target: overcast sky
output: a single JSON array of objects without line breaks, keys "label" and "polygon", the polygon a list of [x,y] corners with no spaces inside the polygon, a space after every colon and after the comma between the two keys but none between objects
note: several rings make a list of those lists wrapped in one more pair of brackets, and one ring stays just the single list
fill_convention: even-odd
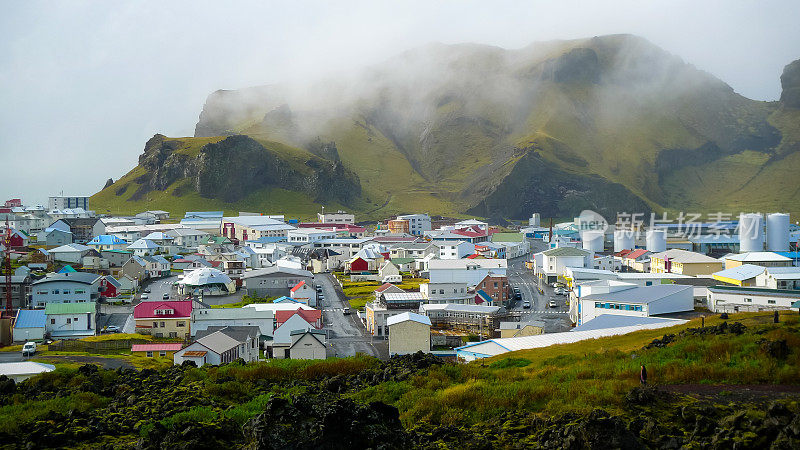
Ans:
[{"label": "overcast sky", "polygon": [[0,165],[0,200],[19,196],[27,203],[44,202],[49,194],[90,195],[100,190],[108,177],[118,178],[134,166],[146,140],[156,133],[172,136],[191,136],[206,96],[213,91],[317,76],[375,64],[403,50],[432,42],[473,42],[516,48],[541,40],[576,38],[615,33],[638,34],[730,84],[738,92],[753,99],[774,100],[780,96],[779,77],[785,64],[800,57],[800,1],[551,1],[428,1],[232,2],[175,1],[133,2],[89,1],[47,2],[4,0],[0,24]]}]

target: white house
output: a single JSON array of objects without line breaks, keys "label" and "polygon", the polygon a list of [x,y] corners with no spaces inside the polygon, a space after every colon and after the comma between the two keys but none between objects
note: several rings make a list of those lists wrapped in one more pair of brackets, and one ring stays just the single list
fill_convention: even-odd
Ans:
[{"label": "white house", "polygon": [[566,268],[573,267],[591,267],[592,253],[584,250],[572,247],[559,247],[541,252],[541,266],[537,268],[538,275],[548,283],[556,281],[559,276],[563,274]]},{"label": "white house", "polygon": [[461,259],[474,253],[475,253],[475,245],[465,241],[437,241],[433,243],[439,248],[439,259]]},{"label": "white house", "polygon": [[18,342],[37,341],[41,341],[44,337],[46,326],[46,316],[45,311],[40,309],[36,310],[26,310],[22,309],[17,312],[16,319],[14,323],[13,336],[13,341]]},{"label": "white house", "polygon": [[94,335],[96,334],[96,316],[97,306],[95,302],[84,302],[82,303],[46,303],[45,308],[46,321],[45,328],[46,332],[54,339],[76,339]]},{"label": "white house", "polygon": [[147,239],[138,239],[126,248],[131,251],[138,256],[147,256],[152,255],[156,253],[160,247],[159,245],[152,241]]},{"label": "white house", "polygon": [[49,252],[55,261],[59,261],[73,263],[80,263],[84,255],[89,252],[92,248],[83,244],[71,243],[49,250]]},{"label": "white house", "polygon": [[290,298],[300,303],[306,304],[313,307],[317,306],[317,291],[310,284],[305,281],[300,281],[295,286],[290,289]]},{"label": "white house", "polygon": [[490,273],[497,275],[506,275],[507,263],[506,259],[463,259],[459,260],[431,259],[428,264],[429,278],[431,283],[452,283],[463,284],[469,286],[475,286]]},{"label": "white house", "polygon": [[194,249],[198,248],[201,242],[209,236],[209,234],[203,231],[190,228],[177,228],[172,230],[168,230],[166,233],[174,239],[173,241],[175,245],[185,248]]},{"label": "white house", "polygon": [[296,228],[288,231],[287,236],[288,242],[293,243],[311,243],[326,239],[332,239],[336,238],[336,232],[333,230],[328,230],[313,228]]},{"label": "white house", "polygon": [[303,330],[295,330],[290,333],[291,340],[291,344],[289,348],[289,357],[292,359],[327,359],[327,348],[325,342],[325,331],[313,329],[305,329]]},{"label": "white house", "polygon": [[409,230],[410,234],[419,236],[423,235],[425,231],[431,231],[431,217],[427,214],[409,214],[407,215],[401,215],[397,216],[397,220],[407,220],[409,223]]},{"label": "white house", "polygon": [[772,289],[779,289],[800,290],[800,267],[793,267],[773,267],[767,268],[760,274],[756,278],[756,286]]},{"label": "white house", "polygon": [[354,214],[349,214],[339,209],[336,213],[317,213],[318,222],[322,224],[354,224]]},{"label": "white house", "polygon": [[229,335],[230,334],[222,331],[215,331],[196,340],[192,343],[174,354],[173,358],[174,364],[179,365],[186,361],[193,361],[198,367],[206,364],[217,365],[234,361],[241,358],[247,361],[252,361],[257,359],[258,351],[258,344],[257,339],[240,340]]}]

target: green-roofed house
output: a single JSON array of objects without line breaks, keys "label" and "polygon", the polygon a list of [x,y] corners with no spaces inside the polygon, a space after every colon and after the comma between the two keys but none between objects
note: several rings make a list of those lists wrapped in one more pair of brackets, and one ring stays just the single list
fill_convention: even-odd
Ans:
[{"label": "green-roofed house", "polygon": [[413,270],[415,266],[415,258],[390,258],[391,263],[398,267],[400,271],[409,272]]},{"label": "green-roofed house", "polygon": [[536,269],[539,277],[549,283],[555,282],[561,276],[563,276],[564,270],[569,267],[578,268],[591,267],[592,259],[592,253],[584,250],[572,247],[558,247],[542,252],[542,265]]},{"label": "green-roofed house", "polygon": [[511,259],[523,256],[530,253],[530,242],[526,239],[523,233],[498,232],[493,234],[491,238],[492,242],[503,245],[505,249],[506,258]]},{"label": "green-roofed house", "polygon": [[55,339],[75,339],[96,335],[96,320],[97,306],[96,302],[79,302],[77,303],[47,303],[45,307],[46,322],[45,327],[46,334]]}]

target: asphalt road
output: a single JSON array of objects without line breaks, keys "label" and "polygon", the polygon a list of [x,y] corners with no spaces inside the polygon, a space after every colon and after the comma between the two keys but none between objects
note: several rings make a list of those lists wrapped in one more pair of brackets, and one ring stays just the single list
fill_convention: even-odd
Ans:
[{"label": "asphalt road", "polygon": [[0,363],[14,362],[18,362],[23,361],[28,358],[23,358],[21,351],[4,351],[0,353]]},{"label": "asphalt road", "polygon": [[[567,296],[561,295],[555,295],[553,288],[542,284],[543,294],[538,291],[539,281],[524,265],[531,255],[527,255],[523,257],[508,260],[507,276],[511,287],[519,287],[523,298],[512,306],[511,311],[520,313],[520,321],[524,322],[537,320],[545,322],[545,332],[551,332],[567,331],[571,326],[568,316]],[[546,243],[536,242],[532,246],[532,254],[546,249]],[[552,298],[558,302],[558,307],[552,309],[547,305]],[[526,309],[522,307],[525,300],[529,300],[532,308]]]},{"label": "asphalt road", "polygon": [[333,355],[338,357],[353,356],[357,353],[365,353],[380,358],[388,358],[388,342],[384,340],[373,340],[366,332],[355,311],[348,315],[343,315],[343,309],[350,306],[343,294],[337,288],[332,275],[325,273],[315,274],[315,283],[323,287],[324,301],[317,305],[323,312],[324,329],[328,332],[328,342],[332,345]]}]

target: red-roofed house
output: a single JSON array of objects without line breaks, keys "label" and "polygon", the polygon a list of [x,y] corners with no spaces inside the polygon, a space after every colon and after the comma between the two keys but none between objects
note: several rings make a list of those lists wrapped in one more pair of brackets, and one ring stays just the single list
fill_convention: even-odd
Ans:
[{"label": "red-roofed house", "polygon": [[315,289],[310,286],[310,284],[305,281],[301,281],[290,289],[290,298],[298,302],[314,307],[317,305],[317,294]]},{"label": "red-roofed house", "polygon": [[147,344],[136,344],[132,345],[131,352],[135,355],[150,357],[158,356],[163,357],[168,357],[172,358],[174,353],[182,349],[182,343],[149,343]]},{"label": "red-roofed house", "polygon": [[297,310],[275,311],[275,323],[277,327],[274,332],[272,341],[268,345],[268,354],[276,358],[288,358],[292,340],[291,336],[292,332],[301,331],[318,330],[322,328],[322,313],[318,310],[305,310],[297,308]]},{"label": "red-roofed house", "polygon": [[369,262],[364,259],[360,257],[357,257],[347,263],[348,267],[351,272],[355,272],[368,271],[369,269]]},{"label": "red-roofed house", "polygon": [[134,309],[134,317],[136,324],[136,332],[144,334],[150,334],[156,337],[187,338],[190,336],[190,322],[192,310],[192,301],[145,301],[136,305]]},{"label": "red-roofed house", "polygon": [[385,283],[374,291],[376,301],[380,299],[381,294],[386,293],[401,293],[405,292],[404,290],[391,283]]},{"label": "red-roofed house", "polygon": [[640,272],[650,272],[650,258],[651,252],[645,249],[636,249],[625,254],[622,258],[622,265],[626,266],[635,271]]}]

